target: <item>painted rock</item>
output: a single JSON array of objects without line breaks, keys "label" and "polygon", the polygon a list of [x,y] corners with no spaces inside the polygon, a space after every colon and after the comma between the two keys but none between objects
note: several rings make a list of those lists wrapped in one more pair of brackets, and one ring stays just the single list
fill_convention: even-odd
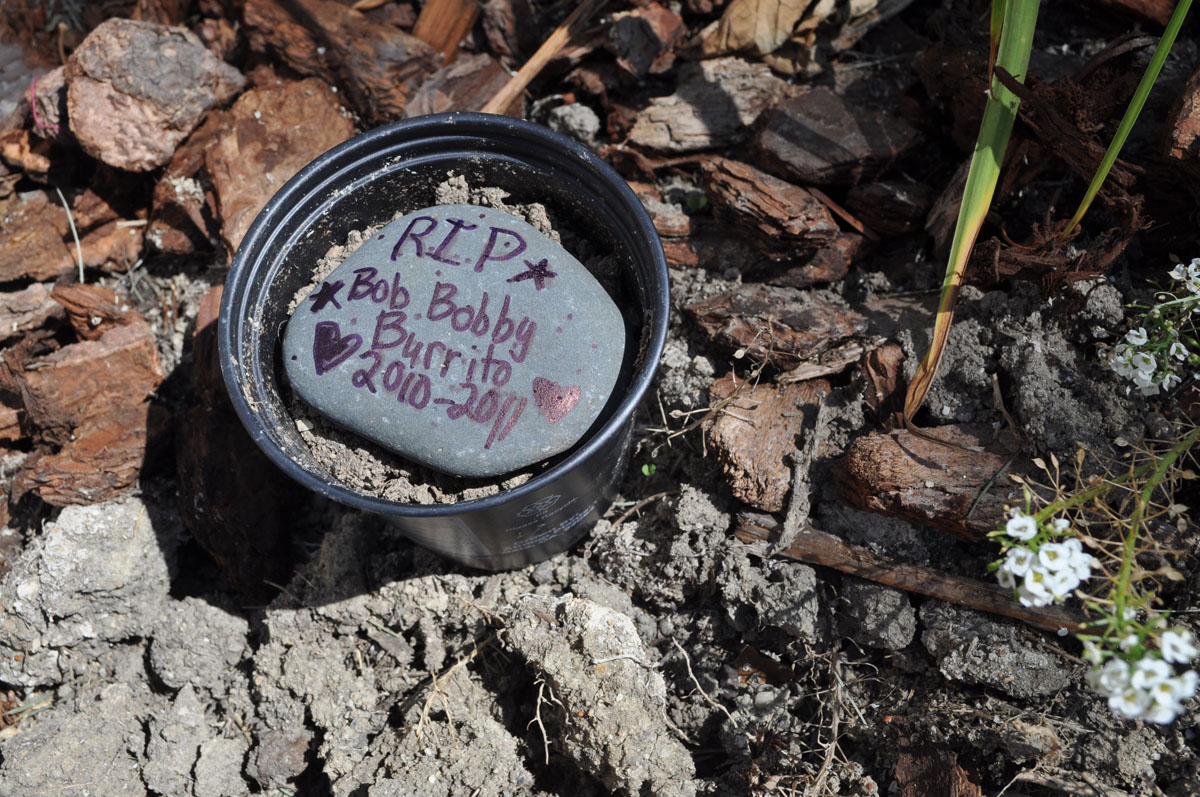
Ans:
[{"label": "painted rock", "polygon": [[393,221],[356,250],[296,308],[287,326],[282,349],[287,375],[295,392],[322,415],[403,456],[444,472],[467,477],[490,477],[534,464],[572,447],[593,424],[615,386],[625,350],[625,328],[618,308],[588,270],[562,247],[516,217],[489,208],[463,205],[425,208]]}]

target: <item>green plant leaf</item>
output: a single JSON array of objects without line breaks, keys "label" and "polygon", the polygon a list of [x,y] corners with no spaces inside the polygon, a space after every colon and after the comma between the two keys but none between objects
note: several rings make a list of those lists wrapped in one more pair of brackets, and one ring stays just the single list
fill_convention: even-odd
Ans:
[{"label": "green plant leaf", "polygon": [[[1018,97],[992,75],[991,86],[970,166],[953,238],[930,346],[908,387],[904,410],[905,422],[912,428],[912,419],[927,395],[946,345],[964,272],[976,239],[990,205],[1019,104]],[[1040,0],[993,0],[993,13],[997,4],[1003,7],[1003,23],[995,66],[1005,69],[1018,83],[1025,80]]]},{"label": "green plant leaf", "polygon": [[1074,230],[1089,208],[1107,177],[1140,114],[1157,79],[1191,5],[1191,0],[1179,0],[1154,53],[1109,146],[1096,171],[1080,204],[1071,220],[1060,236],[1063,240]]}]

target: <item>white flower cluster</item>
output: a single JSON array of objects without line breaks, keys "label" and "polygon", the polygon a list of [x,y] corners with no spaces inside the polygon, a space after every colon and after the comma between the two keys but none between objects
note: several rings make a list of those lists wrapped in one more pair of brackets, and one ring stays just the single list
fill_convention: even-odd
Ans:
[{"label": "white flower cluster", "polygon": [[[1170,723],[1183,712],[1182,702],[1195,695],[1200,678],[1194,670],[1188,670],[1179,675],[1174,674],[1171,664],[1187,664],[1200,653],[1192,633],[1186,630],[1167,630],[1162,633],[1158,655],[1149,650],[1133,663],[1118,657],[1111,658],[1101,666],[1097,664],[1087,675],[1088,683],[1098,692],[1108,698],[1108,706],[1115,714],[1128,719],[1139,719],[1158,724]],[[1085,657],[1096,664],[1103,655],[1095,643],[1085,642]]]},{"label": "white flower cluster", "polygon": [[[1109,357],[1109,366],[1120,376],[1131,379],[1143,395],[1156,395],[1161,391],[1169,391],[1180,383],[1181,379],[1172,369],[1171,358],[1185,362],[1189,353],[1186,347],[1177,340],[1172,340],[1164,353],[1138,349],[1148,343],[1148,334],[1143,326],[1126,333],[1125,342],[1114,347]],[[1159,355],[1164,362],[1159,363]]]},{"label": "white flower cluster", "polygon": [[1191,294],[1200,295],[1200,258],[1194,258],[1188,265],[1178,264],[1169,272],[1170,276],[1173,280],[1182,282],[1186,290]]},{"label": "white flower cluster", "polygon": [[[1013,508],[1005,527],[1005,533],[1018,542],[1010,546],[996,573],[1000,586],[1016,590],[1018,600],[1023,606],[1040,607],[1063,600],[1085,580],[1090,577],[1094,561],[1093,557],[1085,552],[1079,539],[1072,536],[1060,542],[1044,541],[1039,544],[1033,542],[1042,531],[1036,518],[1019,509]],[[1050,535],[1065,536],[1070,531],[1070,522],[1059,517],[1050,523]]]},{"label": "white flower cluster", "polygon": [[1142,394],[1148,396],[1171,390],[1180,384],[1183,379],[1175,370],[1191,358],[1192,353],[1180,337],[1180,327],[1190,322],[1189,316],[1200,301],[1200,258],[1195,258],[1188,265],[1178,264],[1169,274],[1174,281],[1181,283],[1186,293],[1182,298],[1173,298],[1154,307],[1143,320],[1151,325],[1148,332],[1145,325],[1127,331],[1123,341],[1108,351],[1108,366],[1119,375],[1132,381]]}]

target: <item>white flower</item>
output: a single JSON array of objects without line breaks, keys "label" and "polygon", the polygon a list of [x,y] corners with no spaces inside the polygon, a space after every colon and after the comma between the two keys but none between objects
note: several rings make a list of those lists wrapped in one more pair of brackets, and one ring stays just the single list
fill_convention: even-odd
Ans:
[{"label": "white flower", "polygon": [[1070,521],[1065,518],[1054,518],[1051,523],[1052,528],[1055,533],[1061,535],[1066,533],[1070,528]]},{"label": "white flower", "polygon": [[1177,264],[1169,273],[1170,277],[1175,280],[1180,281],[1187,279],[1187,272],[1183,264]]},{"label": "white flower", "polygon": [[1175,699],[1180,700],[1190,699],[1196,694],[1198,683],[1200,679],[1196,671],[1188,670],[1181,675],[1172,679],[1172,688]]},{"label": "white flower", "polygon": [[1174,341],[1169,348],[1168,355],[1181,361],[1186,360],[1188,353],[1187,347],[1178,341]]},{"label": "white flower", "polygon": [[1166,630],[1161,637],[1161,655],[1167,662],[1186,664],[1200,654],[1200,649],[1197,648],[1195,638],[1189,630]]},{"label": "white flower", "polygon": [[[1103,653],[1101,647],[1091,640],[1083,640],[1083,659],[1088,662],[1094,665],[1099,665],[1103,659]],[[1092,672],[1099,672],[1098,668],[1088,672],[1089,680],[1091,684],[1091,677]]]},{"label": "white flower", "polygon": [[1009,536],[1022,541],[1026,541],[1036,536],[1038,532],[1037,520],[1031,516],[1025,515],[1018,510],[1013,510],[1012,515],[1006,524],[1006,532]]},{"label": "white flower", "polygon": [[1033,566],[1028,572],[1017,589],[1017,596],[1019,601],[1023,606],[1032,607],[1045,607],[1054,601],[1045,583],[1045,572]]},{"label": "white flower", "polygon": [[1068,596],[1080,584],[1080,580],[1071,570],[1060,570],[1047,573],[1043,578],[1043,583],[1046,588],[1055,599],[1060,600]]},{"label": "white flower", "polygon": [[1148,341],[1148,336],[1143,326],[1134,330],[1127,331],[1125,338],[1128,343],[1134,346],[1138,346],[1145,345]]},{"label": "white flower", "polygon": [[1195,258],[1186,267],[1184,279],[1187,289],[1194,294],[1200,294],[1200,258]]},{"label": "white flower", "polygon": [[1179,376],[1169,372],[1164,374],[1160,383],[1162,390],[1169,391],[1182,382]]},{"label": "white flower", "polygon": [[1034,562],[1036,555],[1032,550],[1020,546],[1016,546],[1008,550],[1006,560],[1001,564],[1001,569],[1006,571],[1017,577],[1024,577]]},{"label": "white flower", "polygon": [[1193,671],[1187,671],[1182,676],[1167,678],[1155,686],[1150,692],[1156,702],[1169,703],[1177,703],[1190,698],[1195,694],[1197,682],[1197,674]]},{"label": "white flower", "polygon": [[1038,551],[1038,559],[1041,565],[1049,571],[1054,572],[1068,568],[1071,558],[1070,553],[1063,543],[1055,543],[1051,542],[1042,544]]},{"label": "white flower", "polygon": [[1118,642],[1119,646],[1122,651],[1127,651],[1135,646],[1139,643],[1139,638],[1136,633],[1130,632]]},{"label": "white flower", "polygon": [[1156,698],[1141,715],[1141,719],[1153,723],[1163,725],[1169,724],[1175,720],[1178,715],[1182,713],[1183,709],[1182,705],[1175,701],[1160,702]]},{"label": "white flower", "polygon": [[1114,695],[1124,690],[1129,685],[1129,666],[1123,659],[1112,658],[1101,667],[1091,669],[1087,676],[1088,683],[1097,691],[1106,696]]},{"label": "white flower", "polygon": [[1012,571],[1007,569],[1002,566],[997,572],[997,578],[1000,586],[1006,589],[1015,589],[1016,585],[1016,576]]},{"label": "white flower", "polygon": [[1135,719],[1140,718],[1150,704],[1150,697],[1141,689],[1130,687],[1109,697],[1108,704],[1110,710],[1119,715],[1128,719]]},{"label": "white flower", "polygon": [[1131,362],[1131,358],[1134,352],[1127,344],[1121,343],[1114,347],[1110,355],[1110,367],[1119,375],[1126,378],[1130,378],[1136,371]]},{"label": "white flower", "polygon": [[1149,690],[1170,678],[1172,674],[1171,668],[1165,661],[1155,658],[1145,657],[1134,663],[1130,678],[1130,685],[1136,688]]},{"label": "white flower", "polygon": [[1146,352],[1135,352],[1131,358],[1131,364],[1137,372],[1146,372],[1153,374],[1157,367],[1156,359],[1153,355]]}]

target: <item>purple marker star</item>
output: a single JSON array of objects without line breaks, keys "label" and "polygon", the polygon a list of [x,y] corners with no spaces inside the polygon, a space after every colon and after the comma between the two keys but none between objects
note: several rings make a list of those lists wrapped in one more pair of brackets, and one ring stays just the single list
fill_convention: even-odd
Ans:
[{"label": "purple marker star", "polygon": [[548,260],[544,257],[536,264],[527,259],[524,262],[529,269],[508,279],[507,282],[517,282],[529,279],[533,279],[535,284],[535,289],[539,291],[546,287],[544,280],[557,276],[557,273],[549,270]]},{"label": "purple marker star", "polygon": [[308,298],[314,303],[310,309],[313,313],[318,312],[324,308],[326,304],[331,303],[340,310],[341,306],[336,297],[337,292],[346,284],[342,281],[337,281],[332,283],[327,282],[323,282],[320,288],[316,294]]}]

